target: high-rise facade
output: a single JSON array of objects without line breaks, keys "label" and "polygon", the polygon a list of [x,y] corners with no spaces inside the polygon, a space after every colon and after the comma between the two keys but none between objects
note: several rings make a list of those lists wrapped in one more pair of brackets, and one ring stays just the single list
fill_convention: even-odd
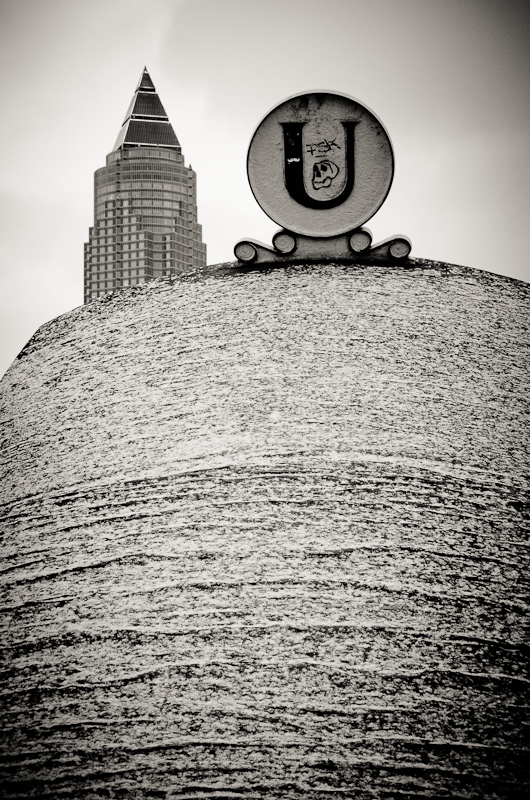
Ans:
[{"label": "high-rise facade", "polygon": [[85,244],[84,265],[84,303],[126,286],[143,283],[159,276],[178,273],[190,268],[206,266],[206,246],[202,241],[202,230],[197,221],[196,173],[185,164],[181,148],[148,72],[144,69],[115,145],[106,160],[106,165],[95,172],[94,225],[89,231],[89,242]]}]

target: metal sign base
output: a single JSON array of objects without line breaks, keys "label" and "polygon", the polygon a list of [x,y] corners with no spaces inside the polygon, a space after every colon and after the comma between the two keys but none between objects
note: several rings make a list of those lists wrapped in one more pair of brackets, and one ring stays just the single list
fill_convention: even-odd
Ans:
[{"label": "metal sign base", "polygon": [[240,264],[247,265],[309,261],[323,262],[328,261],[341,261],[386,264],[407,262],[411,249],[411,242],[406,236],[400,235],[392,236],[372,246],[372,235],[369,229],[362,227],[347,233],[331,237],[317,238],[291,232],[285,229],[279,230],[272,239],[273,248],[253,239],[244,239],[237,243],[233,251]]}]

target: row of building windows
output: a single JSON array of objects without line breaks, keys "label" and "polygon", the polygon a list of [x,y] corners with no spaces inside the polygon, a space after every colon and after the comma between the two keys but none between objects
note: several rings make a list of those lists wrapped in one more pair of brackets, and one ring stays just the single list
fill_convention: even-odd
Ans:
[{"label": "row of building windows", "polygon": [[[175,230],[184,228],[188,226],[177,226],[174,219],[168,218],[166,222],[162,222],[163,217],[152,217],[144,216],[142,219],[142,227],[148,231],[157,235],[161,235],[164,234],[169,235]],[[131,226],[130,231],[138,230],[138,226]],[[98,224],[101,220],[97,220]],[[192,220],[188,220],[188,222],[192,222]]]},{"label": "row of building windows", "polygon": [[[107,256],[103,255],[98,256],[96,255],[90,255],[90,262],[93,266],[98,264],[107,265],[117,263],[115,253]],[[128,262],[130,262],[141,257],[145,257],[152,258],[152,254],[147,254],[142,249],[128,253],[123,253],[121,260]]]},{"label": "row of building windows", "polygon": [[156,165],[136,165],[125,165],[114,172],[117,178],[128,180],[170,180],[182,183],[193,181],[194,176],[185,169],[170,164]]},{"label": "row of building windows", "polygon": [[[115,226],[112,220],[101,219],[103,220],[97,220],[96,231],[93,235],[94,238],[104,236],[113,232],[116,231],[117,234],[123,238],[129,237],[131,233],[140,230],[138,224],[126,225],[116,224]],[[137,222],[136,218],[131,218],[131,221]]]},{"label": "row of building windows", "polygon": [[[124,225],[122,221],[111,218],[103,219],[98,222],[96,236],[105,235],[111,235],[115,233],[121,237],[129,237],[129,224]],[[128,223],[130,220],[126,219],[124,223]],[[132,219],[136,222],[135,218]]]},{"label": "row of building windows", "polygon": [[[108,235],[109,231],[105,231],[101,234],[97,234],[93,235],[92,246],[101,247],[104,245],[112,245],[117,243],[117,237],[112,235]],[[140,241],[144,241],[146,232],[139,232],[135,233],[128,233],[120,237],[120,241],[124,245]]]},{"label": "row of building windows", "polygon": [[96,218],[96,223],[114,221],[118,226],[137,223],[149,216],[178,220],[179,218],[183,218],[193,221],[194,219],[192,212],[185,209],[170,209],[156,208],[154,214],[150,214],[151,209],[147,208],[141,210],[137,208],[133,210],[134,212],[129,216],[119,217],[111,210],[107,210],[97,205],[95,210]]},{"label": "row of building windows", "polygon": [[190,252],[193,248],[189,247],[186,255],[181,251],[175,249],[162,253],[147,255],[143,253],[132,254],[130,258],[124,258],[122,262],[116,262],[113,260],[105,261],[104,258],[91,258],[87,263],[90,267],[91,275],[93,276],[114,273],[126,272],[128,269],[145,265],[161,265],[163,261],[177,259],[188,260]]},{"label": "row of building windows", "polygon": [[[182,158],[172,159],[158,159],[147,156],[140,158],[123,158],[114,162],[113,166],[118,169],[133,170],[147,168],[151,169],[156,168],[169,169],[185,175],[189,173],[190,168],[185,166]],[[102,169],[109,168],[110,165],[108,165]]]},{"label": "row of building windows", "polygon": [[110,175],[114,176],[121,173],[126,174],[139,172],[141,173],[166,172],[176,177],[193,179],[194,175],[193,170],[186,166],[181,162],[168,160],[146,159],[132,161],[127,159],[117,160],[96,171],[95,176],[96,182]]},{"label": "row of building windows", "polygon": [[123,196],[126,191],[121,188],[118,190],[115,184],[111,184],[101,188],[96,191],[96,200],[102,201],[103,199],[110,200],[121,200],[121,205],[126,206],[130,204],[130,198],[137,198],[168,199],[174,199],[175,195],[181,196],[184,195],[189,196],[193,194],[193,188],[175,184],[171,184],[171,188],[161,189],[137,189],[127,190],[125,198]]},{"label": "row of building windows", "polygon": [[194,240],[190,237],[175,237],[172,241],[161,242],[161,241],[154,242],[150,240],[138,243],[112,244],[105,245],[96,243],[91,245],[87,252],[96,257],[106,258],[110,259],[114,254],[123,253],[124,257],[128,257],[129,251],[132,252],[147,250],[157,250],[177,248],[181,245],[186,247],[190,247],[194,244]]},{"label": "row of building windows", "polygon": [[87,254],[91,264],[104,264],[117,263],[119,260],[128,261],[141,257],[154,258],[166,256],[171,253],[176,253],[184,250],[188,253],[195,246],[191,241],[178,246],[174,244],[168,245],[163,249],[161,244],[158,248],[148,247],[144,249],[134,249],[129,252],[109,251],[108,254],[98,254],[96,248]]},{"label": "row of building windows", "polygon": [[[179,187],[183,192],[188,194],[193,192],[193,185],[185,183],[173,181],[169,182],[172,176],[161,176],[151,176],[150,179],[145,178],[141,180],[133,181],[130,180],[122,181],[115,180],[104,182],[112,187],[114,191],[118,190],[127,192],[140,189],[156,191],[178,191]],[[96,186],[96,195],[103,193],[103,186],[100,185]]]},{"label": "row of building windows", "polygon": [[[177,210],[189,204],[179,198],[174,197],[168,200],[160,198],[151,199],[151,198],[142,199],[138,198],[131,202],[128,206],[121,209],[117,209],[116,215],[125,218],[130,215],[136,213],[136,209],[145,207],[150,208],[161,208]],[[96,204],[99,210],[112,209],[116,207],[108,201],[98,198]]]},{"label": "row of building windows", "polygon": [[90,269],[90,275],[118,274],[140,265],[159,267],[165,262],[172,260],[180,261],[184,264],[188,263],[190,258],[198,255],[202,255],[203,249],[202,247],[185,246],[185,253],[183,248],[178,249],[174,248],[166,251],[157,251],[149,253],[140,252],[132,253],[128,258],[126,253],[119,261],[111,257],[102,257],[87,256],[85,268]]},{"label": "row of building windows", "polygon": [[169,243],[165,244],[156,242],[156,246],[149,242],[146,247],[142,245],[133,248],[131,245],[130,251],[125,250],[121,251],[117,248],[107,247],[94,247],[86,254],[92,259],[92,263],[103,263],[110,262],[121,256],[125,260],[130,260],[133,258],[145,255],[155,255],[165,252],[178,251],[183,249],[190,250],[195,244],[191,239],[181,243]]},{"label": "row of building windows", "polygon": [[113,275],[113,273],[93,273],[90,280],[91,284],[103,282],[110,285],[117,279],[136,277],[140,277],[146,274],[152,274],[152,269],[149,265],[145,265],[143,261],[139,263],[139,268],[134,270],[125,270],[118,275]]},{"label": "row of building windows", "polygon": [[147,247],[132,248],[128,251],[118,249],[114,250],[110,247],[106,248],[93,247],[87,254],[91,259],[91,264],[105,264],[120,258],[126,261],[143,256],[150,258],[164,253],[177,252],[182,249],[191,250],[195,243],[189,240],[180,244],[173,243],[164,244],[157,242],[158,247],[148,244]]},{"label": "row of building windows", "polygon": [[124,269],[108,269],[106,270],[101,267],[92,268],[90,275],[90,280],[106,280],[113,276],[118,278],[122,275],[129,276],[143,274],[142,271],[145,267],[149,273],[152,274],[152,268],[151,259],[139,259],[135,261],[132,261],[126,265]]},{"label": "row of building windows", "polygon": [[[147,202],[142,202],[142,206],[148,209],[153,211],[153,214],[149,214],[149,216],[154,216],[167,218],[171,218],[175,216],[175,212],[179,212],[181,210],[178,208],[174,209],[170,208],[165,208],[157,206],[153,209],[152,205]],[[96,213],[102,213],[105,209],[100,209],[96,206]],[[141,205],[138,203],[138,207]]]},{"label": "row of building windows", "polygon": [[194,213],[194,205],[190,198],[174,197],[170,201],[166,201],[159,199],[145,198],[146,202],[141,196],[137,199],[131,200],[129,204],[125,207],[121,207],[114,201],[101,198],[96,198],[96,209],[99,211],[106,211],[115,218],[125,220],[132,214],[138,213],[137,209],[144,207],[155,207],[159,208],[170,207],[176,205],[190,213]]},{"label": "row of building windows", "polygon": [[[136,213],[142,213],[137,210],[143,208],[152,208],[156,214],[169,215],[179,211],[182,207],[181,201],[175,200],[172,201],[162,200],[153,201],[148,199],[138,199],[133,202],[130,207],[123,209],[122,217],[125,218],[130,215]],[[113,207],[105,203],[104,206],[100,200],[96,205],[96,210],[101,211],[108,210]]]},{"label": "row of building windows", "polygon": [[[136,226],[132,226],[116,224],[111,220],[102,219],[98,223],[95,231],[92,235],[94,239],[102,240],[105,237],[112,241],[131,241],[136,234],[131,230],[142,230]],[[175,225],[175,232],[183,230],[187,231],[189,225]],[[145,233],[153,237],[153,231],[146,230]],[[162,235],[165,237],[172,235],[172,232]]]},{"label": "row of building windows", "polygon": [[125,208],[133,203],[131,198],[147,198],[175,200],[175,195],[179,195],[178,200],[182,199],[180,195],[190,193],[185,187],[175,185],[171,190],[160,190],[156,189],[148,190],[137,190],[129,191],[125,197],[120,192],[116,193],[115,187],[108,187],[107,191],[98,190],[96,197],[103,199],[103,195],[106,195],[105,200],[117,200],[111,205],[118,208],[122,207]]},{"label": "row of building windows", "polygon": [[137,213],[126,218],[117,218],[110,212],[103,212],[100,218],[96,219],[96,228],[103,225],[107,228],[114,223],[116,228],[126,230],[132,225],[137,225],[150,219],[164,218],[172,221],[176,228],[188,228],[190,223],[195,226],[197,220],[191,212],[180,210],[169,216],[165,214],[157,214],[153,217],[144,210],[142,214]]},{"label": "row of building windows", "polygon": [[181,174],[166,167],[162,169],[153,168],[129,170],[121,170],[121,172],[116,174],[116,179],[122,181],[170,181],[181,184],[188,184],[194,179],[190,176]]},{"label": "row of building windows", "polygon": [[95,187],[97,191],[106,185],[127,182],[132,182],[137,183],[142,181],[149,182],[171,182],[172,185],[193,185],[194,180],[193,176],[179,174],[167,169],[157,169],[151,168],[146,170],[128,171],[115,171],[107,172],[96,178]]},{"label": "row of building windows", "polygon": [[103,257],[89,257],[86,262],[86,266],[90,269],[90,273],[93,277],[100,275],[115,273],[126,273],[132,269],[143,266],[159,266],[168,260],[181,260],[186,264],[191,256],[201,252],[201,248],[194,248],[190,245],[185,252],[181,249],[173,249],[164,252],[160,251],[153,253],[133,253],[129,258],[125,257],[120,262],[110,258],[107,262]]},{"label": "row of building windows", "polygon": [[[92,234],[92,241],[98,246],[117,243],[122,243],[124,244],[145,241],[153,241],[155,235],[150,231],[129,232],[118,235],[112,235],[112,228],[106,228],[99,232]],[[185,236],[175,231],[168,234],[162,235],[158,241],[171,242],[169,241],[184,242],[194,240],[193,233],[187,231]]]},{"label": "row of building windows", "polygon": [[[118,235],[128,232],[139,230],[144,230],[157,235],[170,234],[175,231],[188,228],[188,226],[177,225],[174,218],[152,217],[142,217],[142,226],[131,226],[127,228],[118,226],[113,231]],[[101,224],[105,220],[97,220],[96,232],[95,236],[105,235],[106,231]],[[193,220],[185,220],[189,223],[193,224]]]},{"label": "row of building windows", "polygon": [[[192,262],[192,258],[184,258],[180,257],[177,259],[173,259],[162,261],[156,264],[149,263],[145,263],[143,268],[151,275],[158,275],[163,274],[163,268],[172,267],[176,265],[180,268],[186,267]],[[119,279],[123,276],[128,276],[136,274],[134,270],[130,271],[124,270],[122,271],[110,271],[107,273],[93,273],[87,274],[87,280],[90,282],[106,280],[114,280]]]},{"label": "row of building windows", "polygon": [[158,161],[162,160],[169,161],[173,163],[183,164],[184,159],[180,151],[155,148],[150,149],[145,146],[140,148],[132,148],[121,151],[114,151],[107,156],[107,165],[118,161],[127,162],[134,161],[139,158],[143,161]]}]

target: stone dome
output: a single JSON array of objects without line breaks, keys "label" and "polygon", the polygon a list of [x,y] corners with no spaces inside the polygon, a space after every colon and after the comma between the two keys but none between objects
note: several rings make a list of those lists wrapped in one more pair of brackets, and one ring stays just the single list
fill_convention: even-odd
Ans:
[{"label": "stone dome", "polygon": [[420,259],[412,266],[306,265],[251,270],[227,264],[111,294],[41,326],[0,383],[2,558],[2,781],[6,797],[99,798],[402,798],[520,798],[529,779],[523,710],[529,685],[524,627],[528,596],[528,543],[525,510],[530,470],[528,388],[530,292],[527,284],[477,270]]}]

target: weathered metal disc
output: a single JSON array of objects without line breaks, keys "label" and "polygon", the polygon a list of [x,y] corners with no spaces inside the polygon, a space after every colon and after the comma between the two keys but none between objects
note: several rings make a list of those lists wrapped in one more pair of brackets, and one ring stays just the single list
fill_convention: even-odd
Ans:
[{"label": "weathered metal disc", "polygon": [[349,96],[327,92],[315,92],[288,98],[269,112],[256,129],[249,147],[247,168],[250,185],[257,201],[266,214],[284,228],[307,236],[328,237],[343,234],[360,226],[373,216],[385,200],[392,182],[394,167],[393,151],[389,136],[382,124],[370,110]]}]

